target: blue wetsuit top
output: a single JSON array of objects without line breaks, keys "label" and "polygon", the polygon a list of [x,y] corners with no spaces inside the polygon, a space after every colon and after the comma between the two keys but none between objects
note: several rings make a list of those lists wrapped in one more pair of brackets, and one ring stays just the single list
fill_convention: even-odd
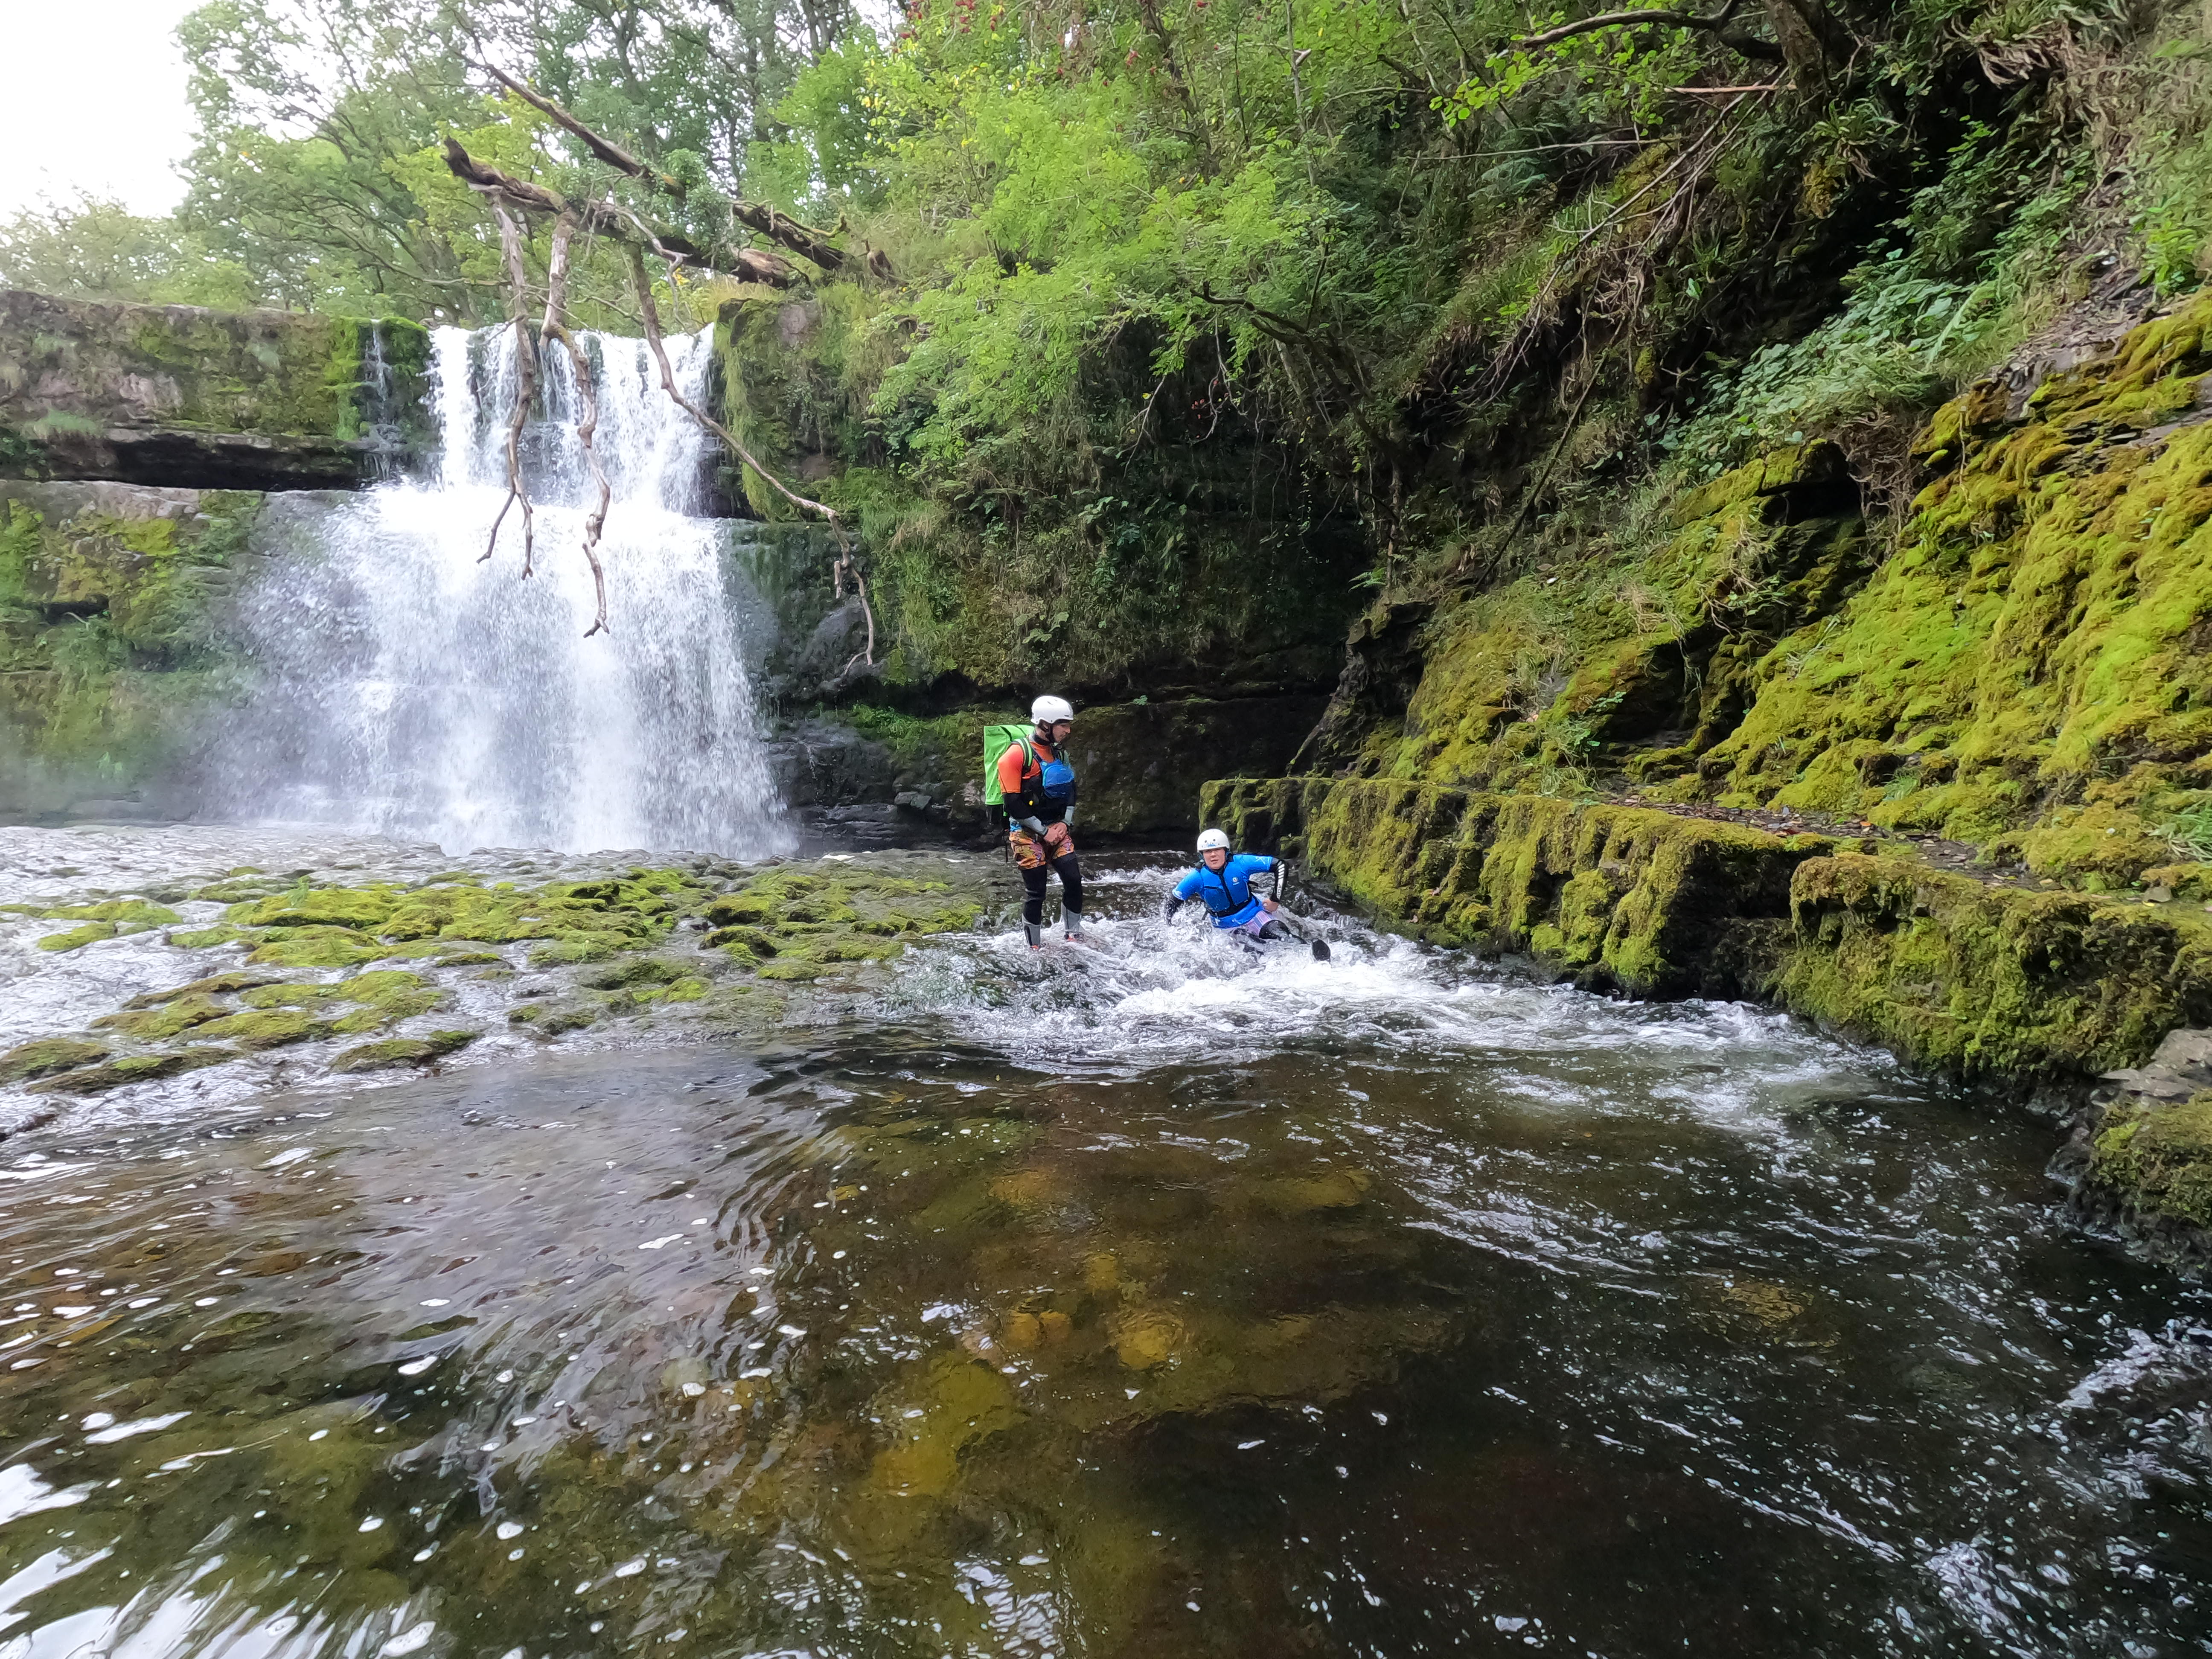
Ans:
[{"label": "blue wetsuit top", "polygon": [[1186,875],[1173,891],[1176,902],[1197,901],[1204,904],[1218,929],[1243,926],[1261,911],[1260,902],[1249,890],[1252,878],[1277,869],[1278,860],[1265,855],[1241,854],[1232,856],[1218,873],[1202,866]]}]

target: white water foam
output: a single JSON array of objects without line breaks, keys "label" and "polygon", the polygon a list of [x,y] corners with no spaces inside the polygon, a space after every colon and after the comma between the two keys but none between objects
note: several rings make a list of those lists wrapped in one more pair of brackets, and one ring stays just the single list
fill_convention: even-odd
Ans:
[{"label": "white water foam", "polygon": [[[754,857],[793,846],[766,763],[721,563],[722,526],[700,517],[705,435],[662,390],[643,342],[587,333],[582,341],[599,367],[599,450],[614,490],[599,554],[606,570],[610,630],[586,640],[597,603],[580,543],[592,487],[573,428],[576,388],[565,361],[546,359],[548,421],[530,427],[524,440],[537,514],[534,574],[524,580],[520,517],[509,511],[493,557],[482,558],[505,495],[504,417],[515,381],[512,333],[436,332],[434,400],[441,441],[434,482],[396,481],[334,506],[324,496],[273,497],[269,510],[292,546],[246,603],[244,620],[258,672],[252,696],[216,741],[206,811],[246,822],[316,823],[434,842],[454,854],[483,847],[684,848]],[[704,333],[667,342],[677,382],[695,402],[704,394],[710,342]]]}]

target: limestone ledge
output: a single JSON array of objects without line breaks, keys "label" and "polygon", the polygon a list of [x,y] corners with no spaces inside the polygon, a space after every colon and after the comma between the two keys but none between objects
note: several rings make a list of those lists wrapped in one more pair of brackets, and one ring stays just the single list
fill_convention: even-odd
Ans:
[{"label": "limestone ledge", "polygon": [[[590,1029],[674,1024],[708,1034],[773,1028],[797,997],[827,999],[879,992],[878,968],[923,937],[969,928],[1004,895],[988,863],[952,854],[891,853],[805,863],[631,869],[600,878],[522,886],[463,872],[350,887],[286,879],[242,868],[223,881],[78,903],[20,902],[0,906],[0,916],[36,923],[32,948],[64,954],[132,934],[155,935],[176,958],[175,983],[139,994],[74,1032],[49,1034],[0,1054],[0,1106],[11,1091],[28,1103],[155,1082],[283,1048],[297,1077],[380,1071],[437,1063],[485,1036],[487,1013],[513,1037],[551,1040]],[[34,1106],[16,1129],[52,1115]],[[201,908],[189,921],[175,905]]]},{"label": "limestone ledge", "polygon": [[351,489],[377,476],[386,458],[421,443],[425,434],[429,337],[418,325],[265,311],[231,313],[190,307],[99,303],[0,289],[0,476],[47,480],[106,479],[150,486],[223,489]]},{"label": "limestone ledge", "polygon": [[[2196,908],[2130,903],[2094,895],[1996,887],[1825,836],[1788,836],[1653,810],[1370,779],[1226,780],[1207,785],[1200,811],[1243,845],[1276,848],[1379,922],[1438,944],[1524,954],[1587,988],[1652,997],[1729,996],[1765,1001],[1891,1048],[1912,1065],[1967,1080],[2085,1098],[2077,1139],[2096,1156],[2062,1160],[2057,1170],[2075,1188],[2075,1212],[2136,1238],[2203,1234],[2212,1224],[2212,1068],[2188,1099],[2162,1100],[2092,1088],[2101,1075],[2142,1066],[2172,1033],[2212,1024],[2212,928]],[[2208,1253],[2167,1248],[2169,1259],[2202,1261]]]}]

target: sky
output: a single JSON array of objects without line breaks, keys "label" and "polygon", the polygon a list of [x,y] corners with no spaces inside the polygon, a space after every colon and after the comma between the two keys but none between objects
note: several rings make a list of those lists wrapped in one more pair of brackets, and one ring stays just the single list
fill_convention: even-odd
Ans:
[{"label": "sky", "polygon": [[0,100],[0,217],[48,196],[69,199],[81,191],[118,198],[141,214],[165,214],[181,200],[184,186],[172,169],[191,146],[191,120],[185,98],[185,70],[173,37],[175,26],[200,0],[0,0],[0,34],[8,63],[7,95]]}]

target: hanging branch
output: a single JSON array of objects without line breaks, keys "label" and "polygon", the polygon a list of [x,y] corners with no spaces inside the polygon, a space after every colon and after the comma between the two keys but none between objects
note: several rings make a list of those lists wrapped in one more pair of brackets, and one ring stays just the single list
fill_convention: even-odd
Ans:
[{"label": "hanging branch", "polygon": [[1763,61],[1781,62],[1784,56],[1780,47],[1729,26],[1741,0],[1727,0],[1717,12],[1706,15],[1662,9],[1636,9],[1610,12],[1590,16],[1516,40],[1513,44],[1524,52],[1545,47],[1586,33],[1614,27],[1666,27],[1711,32],[1723,44],[1745,57]]},{"label": "hanging branch", "polygon": [[517,380],[505,447],[509,491],[490,529],[487,549],[477,562],[489,561],[495,550],[500,530],[510,507],[520,503],[525,541],[524,578],[532,575],[533,529],[532,504],[521,475],[520,441],[536,390],[536,356],[526,321],[527,283],[519,228],[504,206],[495,198],[490,203],[499,227],[512,292]]},{"label": "hanging branch", "polygon": [[647,231],[637,216],[604,201],[572,204],[556,192],[532,181],[518,179],[471,156],[450,136],[443,142],[448,170],[477,192],[520,215],[570,216],[586,235],[621,242],[641,233],[656,246],[685,263],[773,287],[789,288],[799,280],[798,270],[779,254],[757,248],[726,249],[712,254],[671,228],[655,226]]},{"label": "hanging branch", "polygon": [[581,405],[575,431],[598,492],[597,503],[585,520],[583,551],[594,580],[597,608],[594,621],[583,637],[588,638],[607,629],[607,605],[605,574],[597,550],[611,499],[611,486],[594,445],[598,417],[596,390],[591,364],[564,321],[563,315],[574,221],[565,215],[555,222],[549,265],[547,301],[540,335],[556,337],[567,350]]},{"label": "hanging branch", "polygon": [[701,424],[714,433],[744,466],[758,475],[794,507],[823,518],[837,538],[841,553],[833,566],[833,587],[837,597],[842,598],[844,577],[851,575],[862,605],[867,629],[866,647],[860,659],[872,665],[875,641],[875,622],[861,578],[853,564],[852,547],[837,512],[827,505],[797,494],[760,463],[728,429],[686,398],[678,387],[662,341],[657,307],[641,250],[632,242],[627,245],[635,294],[639,304],[648,345],[659,369],[662,386],[668,397]]},{"label": "hanging branch", "polygon": [[[603,163],[681,202],[688,191],[683,180],[654,170],[578,119],[556,100],[506,74],[495,66],[487,64],[481,66],[506,88],[546,115],[581,142]],[[732,198],[728,203],[732,216],[739,223],[810,260],[825,272],[835,275],[856,258],[832,242],[827,234],[806,226],[769,205]],[[896,276],[888,256],[877,250],[869,252],[860,264],[870,273],[887,281]],[[685,257],[707,264],[698,249],[685,244]],[[449,167],[459,146],[447,140]],[[674,246],[665,233],[659,240]]]}]

